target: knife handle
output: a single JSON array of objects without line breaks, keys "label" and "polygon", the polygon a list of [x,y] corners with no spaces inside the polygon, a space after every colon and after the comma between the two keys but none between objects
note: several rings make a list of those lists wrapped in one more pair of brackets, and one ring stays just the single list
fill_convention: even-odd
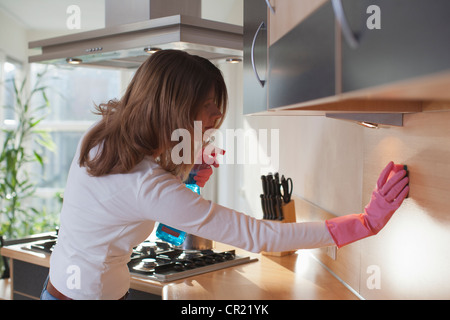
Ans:
[{"label": "knife handle", "polygon": [[267,196],[265,197],[266,201],[267,218],[267,219],[272,220],[273,213],[272,212],[270,196]]},{"label": "knife handle", "polygon": [[273,176],[270,172],[266,177],[267,188],[268,192],[267,194],[270,195],[274,194],[273,185]]},{"label": "knife handle", "polygon": [[262,193],[260,196],[261,200],[261,204],[263,213],[263,219],[267,219],[267,213],[266,206],[265,197]]},{"label": "knife handle", "polygon": [[263,195],[267,195],[268,193],[267,185],[266,176],[262,175],[261,178],[262,181]]},{"label": "knife handle", "polygon": [[277,216],[276,206],[276,201],[274,196],[272,195],[269,197],[270,201],[271,216],[271,220],[276,220]]},{"label": "knife handle", "polygon": [[273,212],[271,204],[271,200],[269,195],[263,195],[262,199],[263,199],[262,201],[265,214],[265,219],[268,220],[272,220],[273,214]]},{"label": "knife handle", "polygon": [[278,213],[278,220],[282,221],[283,219],[284,221],[284,218],[282,204],[281,196],[277,196],[276,199],[278,211],[279,215]]}]

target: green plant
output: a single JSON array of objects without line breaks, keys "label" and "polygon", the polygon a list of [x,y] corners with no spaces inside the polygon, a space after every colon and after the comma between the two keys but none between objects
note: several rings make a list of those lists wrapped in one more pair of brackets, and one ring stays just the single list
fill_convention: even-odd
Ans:
[{"label": "green plant", "polygon": [[[28,89],[26,76],[18,87],[15,80],[11,80],[15,101],[13,106],[3,106],[13,109],[16,119],[7,127],[2,128],[4,135],[0,157],[0,202],[1,206],[0,217],[1,224],[0,235],[4,238],[11,238],[25,235],[21,228],[21,223],[31,220],[30,216],[40,214],[39,210],[31,206],[30,200],[35,193],[36,185],[31,176],[29,163],[38,161],[43,167],[44,163],[42,155],[38,150],[30,150],[30,146],[35,142],[53,151],[54,145],[48,132],[37,129],[38,124],[46,117],[49,106],[49,101],[46,94],[47,87],[43,83],[45,72],[37,75],[33,88]],[[35,103],[35,96],[41,96],[41,103]]]}]

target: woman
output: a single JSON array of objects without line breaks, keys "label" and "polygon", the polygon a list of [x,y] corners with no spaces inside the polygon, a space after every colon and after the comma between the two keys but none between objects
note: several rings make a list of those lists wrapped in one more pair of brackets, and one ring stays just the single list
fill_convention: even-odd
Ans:
[{"label": "woman", "polygon": [[[120,101],[111,101],[96,108],[103,117],[82,139],[71,167],[66,187],[58,240],[51,257],[49,278],[43,291],[42,299],[122,299],[129,289],[130,276],[127,266],[133,248],[148,238],[157,221],[198,236],[235,246],[252,252],[279,251],[335,245],[341,246],[376,233],[382,228],[402,202],[409,190],[405,171],[391,163],[383,171],[372,199],[363,214],[340,217],[323,222],[283,224],[258,220],[206,200],[185,187],[180,177],[186,177],[193,165],[188,163],[174,163],[171,153],[178,141],[172,141],[172,133],[181,127],[193,134],[195,121],[202,121],[202,132],[219,127],[226,113],[227,91],[220,71],[207,60],[179,51],[167,50],[155,53],[138,69],[125,94]],[[203,186],[213,170],[209,167],[198,173],[199,184]]]}]

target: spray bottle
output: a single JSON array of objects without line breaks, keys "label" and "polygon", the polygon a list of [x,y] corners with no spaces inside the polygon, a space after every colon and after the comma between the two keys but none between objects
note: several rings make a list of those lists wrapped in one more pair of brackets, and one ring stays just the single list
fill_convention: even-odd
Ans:
[{"label": "spray bottle", "polygon": [[[185,240],[187,235],[186,232],[182,231],[166,225],[159,223],[156,232],[156,236],[160,239],[164,241],[168,242],[176,246],[180,246]],[[194,192],[200,195],[200,188],[197,184],[194,178],[197,174],[199,170],[209,163],[202,163],[194,165],[194,166],[190,173],[188,178],[185,182],[186,187],[190,189]],[[215,147],[211,144],[214,140],[214,137],[210,137],[208,142],[206,143],[213,152],[211,152],[210,157],[212,160],[216,155],[216,150],[219,150],[219,154],[225,155],[225,151],[221,149]],[[205,149],[202,149],[202,157],[204,157],[204,153]]]},{"label": "spray bottle", "polygon": [[[185,240],[186,236],[186,232],[182,231],[161,223],[159,223],[156,232],[156,236],[160,239],[169,243],[175,246],[180,246]],[[200,187],[196,183],[194,179],[197,173],[201,166],[194,166],[194,169],[190,173],[188,178],[185,182],[186,187],[190,189],[200,195]]]}]

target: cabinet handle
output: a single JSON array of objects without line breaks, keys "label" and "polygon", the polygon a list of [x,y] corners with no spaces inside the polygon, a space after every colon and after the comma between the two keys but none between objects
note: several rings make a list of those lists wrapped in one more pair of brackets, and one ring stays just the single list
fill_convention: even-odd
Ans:
[{"label": "cabinet handle", "polygon": [[273,14],[275,14],[275,10],[273,6],[271,5],[270,0],[265,0],[267,5]]},{"label": "cabinet handle", "polygon": [[254,73],[257,79],[261,86],[262,88],[263,86],[264,88],[266,80],[261,80],[257,71],[256,68],[254,56],[254,52],[256,41],[257,38],[260,31],[266,29],[265,23],[263,22],[262,21],[256,32],[253,39],[251,50],[251,61]]},{"label": "cabinet handle", "polygon": [[359,45],[358,41],[355,35],[352,31],[346,18],[342,4],[341,0],[332,0],[333,9],[336,17],[341,27],[342,32],[347,43],[352,49],[356,49]]}]

